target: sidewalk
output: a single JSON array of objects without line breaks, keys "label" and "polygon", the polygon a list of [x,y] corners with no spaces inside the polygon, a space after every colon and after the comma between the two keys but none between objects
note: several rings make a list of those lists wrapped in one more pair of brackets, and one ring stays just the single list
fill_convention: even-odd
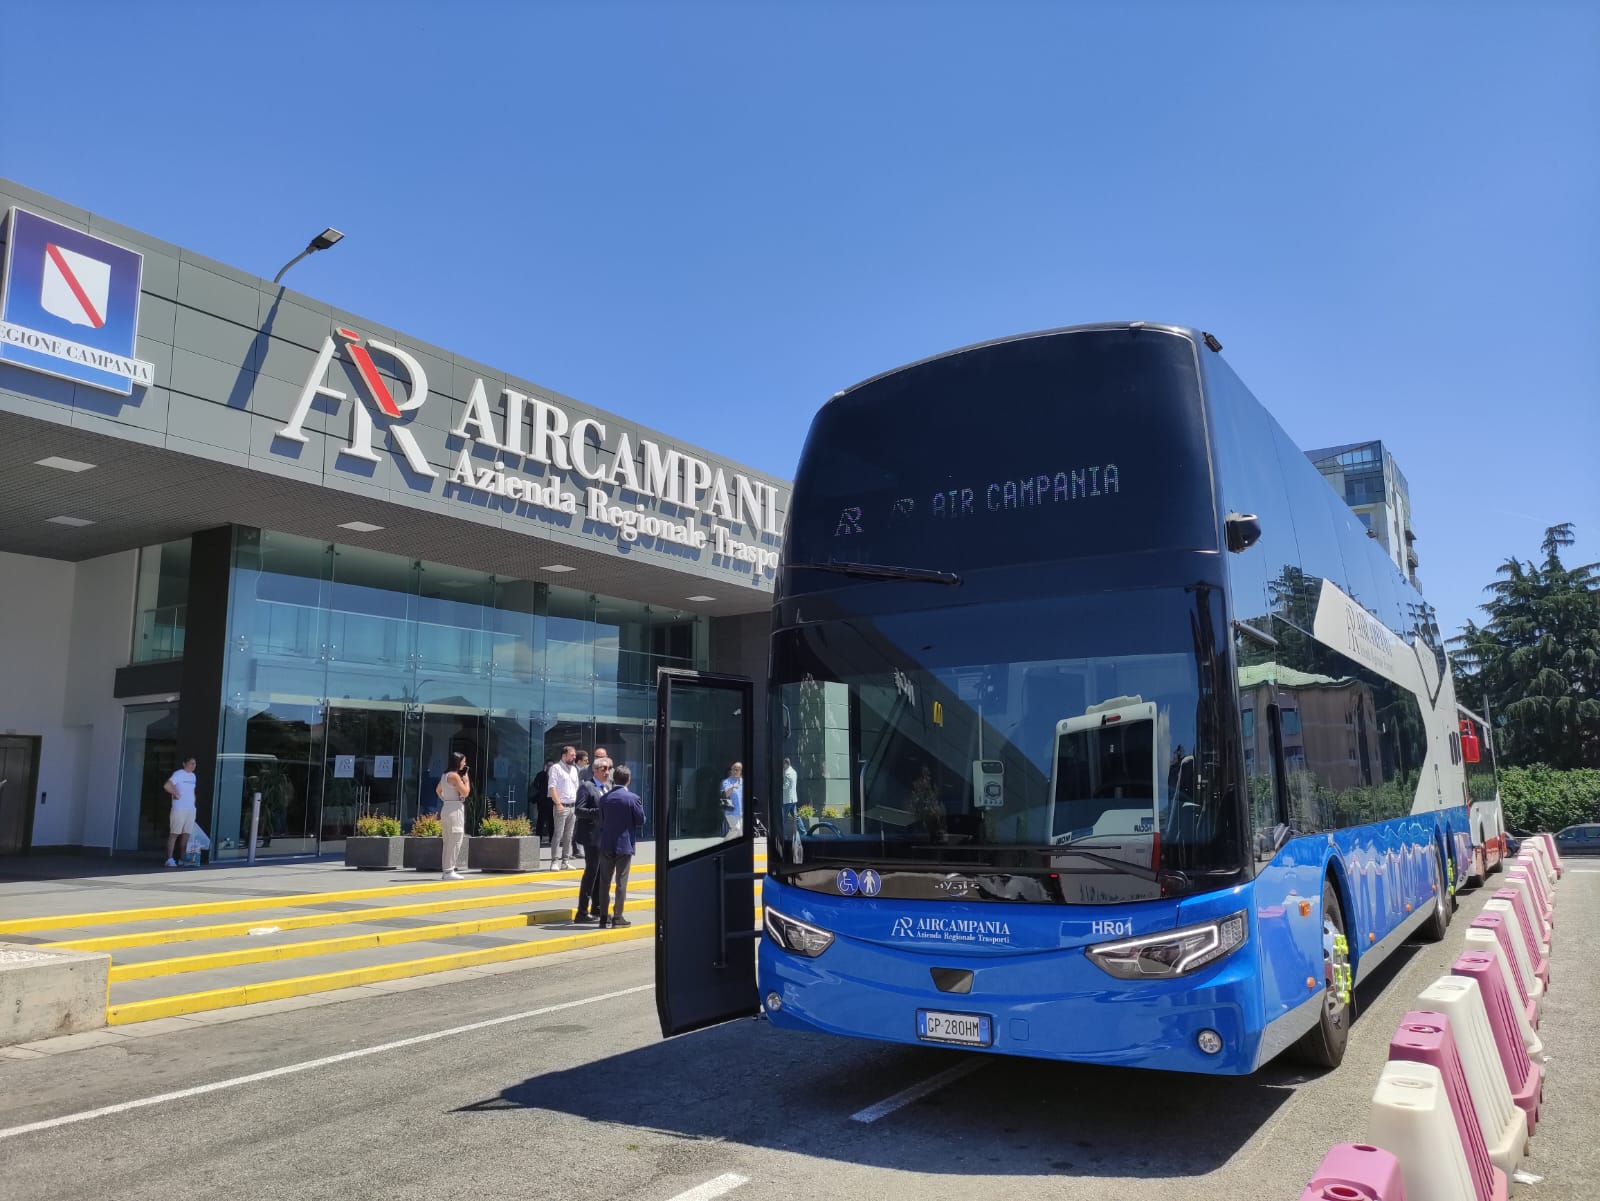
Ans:
[{"label": "sidewalk", "polygon": [[[422,886],[439,878],[438,874],[410,870],[374,871],[345,868],[341,857],[259,860],[253,867],[241,861],[226,861],[199,868],[164,868],[157,862],[130,857],[41,855],[0,858],[0,921],[187,904],[236,898],[256,898],[367,889],[384,886]],[[654,843],[645,843],[634,858],[634,870],[654,864]],[[47,933],[37,938],[6,935],[7,942],[54,940]],[[471,871],[467,878],[496,879],[496,874]],[[573,861],[581,872],[582,860]]]}]

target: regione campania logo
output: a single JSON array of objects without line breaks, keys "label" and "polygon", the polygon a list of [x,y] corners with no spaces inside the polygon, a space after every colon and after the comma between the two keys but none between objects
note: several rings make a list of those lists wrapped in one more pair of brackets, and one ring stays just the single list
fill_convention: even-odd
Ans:
[{"label": "regione campania logo", "polygon": [[[276,433],[279,438],[304,443],[309,439],[302,428],[318,395],[342,402],[349,400],[348,394],[320,383],[341,347],[354,367],[366,398],[352,402],[349,442],[337,454],[370,462],[380,461],[373,447],[375,432],[373,410],[388,419],[387,434],[415,474],[433,479],[438,473],[426,458],[413,433],[401,421],[405,414],[419,409],[430,395],[426,372],[418,360],[400,347],[363,336],[359,331],[341,326],[326,338],[287,423]],[[401,364],[410,385],[405,400],[399,400],[371,357],[374,350]]]},{"label": "regione campania logo", "polygon": [[153,383],[154,366],[135,357],[143,255],[68,225],[13,207],[7,218],[4,289],[0,297],[0,361],[126,396]]}]

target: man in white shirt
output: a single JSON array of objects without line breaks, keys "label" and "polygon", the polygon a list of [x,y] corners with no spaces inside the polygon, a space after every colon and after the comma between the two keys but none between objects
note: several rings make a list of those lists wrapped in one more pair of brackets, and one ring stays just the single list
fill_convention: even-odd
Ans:
[{"label": "man in white shirt", "polygon": [[168,854],[165,866],[176,867],[186,854],[188,839],[194,828],[196,815],[196,777],[194,771],[197,759],[191,756],[184,759],[180,768],[171,775],[163,787],[172,799],[169,821]]},{"label": "man in white shirt", "polygon": [[563,747],[561,760],[551,767],[549,775],[553,817],[553,831],[551,843],[551,869],[565,869],[570,866],[576,812],[575,808],[580,779],[576,764],[577,750],[571,745]]}]

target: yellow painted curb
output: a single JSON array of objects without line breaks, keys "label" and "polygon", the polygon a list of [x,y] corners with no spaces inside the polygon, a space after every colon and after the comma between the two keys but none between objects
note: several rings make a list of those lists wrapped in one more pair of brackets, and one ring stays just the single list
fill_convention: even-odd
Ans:
[{"label": "yellow painted curb", "polygon": [[579,894],[579,888],[550,888],[496,895],[459,897],[401,905],[265,919],[254,919],[208,926],[180,927],[118,935],[106,935],[38,944],[59,949],[112,951],[125,948],[225,938],[246,935],[266,922],[283,930],[304,929],[375,921],[396,917],[413,916],[476,908],[490,908],[548,901],[571,900]]},{"label": "yellow painted curb", "polygon": [[109,978],[112,983],[265,962],[270,962],[421,941],[441,941],[468,934],[546,924],[570,920],[571,909],[564,907],[559,910],[506,915],[411,929],[394,930],[293,943],[259,945],[228,951],[117,965],[110,967]]},{"label": "yellow painted curb", "polygon": [[[334,902],[413,894],[423,891],[448,893],[539,881],[572,883],[581,879],[581,871],[544,872],[473,876],[457,882],[422,878],[415,884],[206,902],[132,909],[14,919],[0,921],[0,934],[96,926],[288,907],[298,907]],[[654,863],[637,868],[638,875],[655,872]]]},{"label": "yellow painted curb", "polygon": [[107,1006],[107,1024],[119,1025],[298,996],[567,951],[589,946],[652,937],[655,924],[644,923],[621,929],[598,930],[536,942],[459,952],[422,959],[219,989]]}]

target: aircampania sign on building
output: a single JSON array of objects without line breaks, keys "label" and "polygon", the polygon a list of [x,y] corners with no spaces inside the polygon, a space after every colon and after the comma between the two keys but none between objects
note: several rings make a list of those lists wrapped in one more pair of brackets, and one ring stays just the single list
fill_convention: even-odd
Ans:
[{"label": "aircampania sign on building", "polygon": [[26,785],[0,790],[0,853],[59,846],[154,854],[166,841],[164,777],[181,753],[199,759],[201,817],[220,858],[245,854],[248,799],[263,794],[259,854],[335,851],[363,811],[408,818],[425,809],[449,751],[468,753],[486,797],[500,812],[525,813],[532,779],[560,745],[602,746],[646,777],[656,668],[672,665],[759,675],[789,485],[693,445],[0,179],[4,277],[0,281],[0,588],[8,618],[0,638],[0,676],[37,682],[0,697],[0,752],[28,765]]}]

